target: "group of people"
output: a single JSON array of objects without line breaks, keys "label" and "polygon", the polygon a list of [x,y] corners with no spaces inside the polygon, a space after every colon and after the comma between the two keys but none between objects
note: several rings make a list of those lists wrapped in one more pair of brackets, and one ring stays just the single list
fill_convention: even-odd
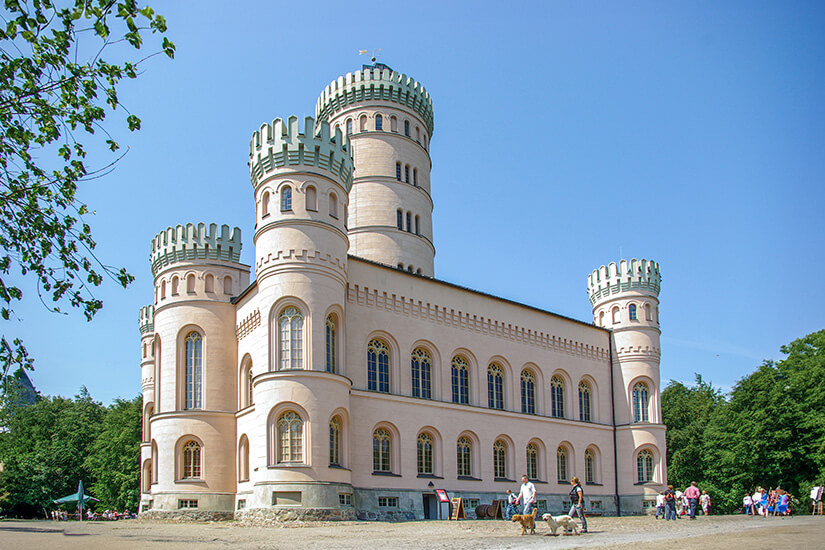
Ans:
[{"label": "group of people", "polygon": [[[528,515],[532,514],[536,504],[536,490],[534,484],[530,482],[527,475],[522,475],[522,484],[518,494],[513,493],[509,488],[506,492],[507,498],[506,500],[507,504],[504,515],[504,520],[510,520],[514,514],[523,514]],[[578,477],[573,477],[570,481],[572,488],[569,495],[571,503],[571,507],[568,515],[574,518],[577,517],[581,519],[581,532],[587,532],[587,522],[585,517],[584,494],[580,483]]]},{"label": "group of people", "polygon": [[696,485],[696,482],[691,482],[691,485],[683,492],[678,488],[668,485],[667,489],[659,494],[656,501],[656,513],[655,518],[659,519],[660,515],[665,520],[675,520],[687,514],[691,519],[695,519],[697,513],[701,508],[701,513],[708,516],[710,512],[711,502],[710,497],[706,491],[700,491]]},{"label": "group of people", "polygon": [[[97,521],[106,520],[111,521],[123,519],[133,519],[138,516],[128,510],[121,512],[110,510],[106,510],[100,513],[87,509],[85,513],[87,521]],[[53,521],[66,521],[79,518],[79,510],[72,514],[64,510],[56,510],[51,511],[50,515]]]},{"label": "group of people", "polygon": [[747,515],[759,515],[766,517],[770,515],[775,516],[781,516],[790,515],[791,511],[790,505],[791,495],[779,487],[766,491],[761,487],[757,487],[756,491],[752,494],[746,494],[743,498],[743,513]]}]

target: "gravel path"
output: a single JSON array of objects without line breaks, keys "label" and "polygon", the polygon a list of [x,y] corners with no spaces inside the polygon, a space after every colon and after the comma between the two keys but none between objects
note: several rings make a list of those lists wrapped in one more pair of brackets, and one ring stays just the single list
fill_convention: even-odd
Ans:
[{"label": "gravel path", "polygon": [[663,548],[742,549],[776,544],[797,549],[825,549],[825,517],[757,518],[738,516],[718,516],[667,522],[646,517],[589,518],[590,532],[579,536],[548,536],[549,530],[544,522],[537,522],[537,535],[521,537],[519,525],[499,520],[447,522],[435,521],[396,523],[361,522],[319,523],[262,528],[243,527],[230,523],[178,524],[138,521],[100,522],[0,521],[0,548],[18,550],[33,548],[79,550],[104,547],[131,550],[160,548],[215,549],[324,549],[333,548],[367,550],[388,548],[421,549],[612,548],[619,550],[650,550]]}]

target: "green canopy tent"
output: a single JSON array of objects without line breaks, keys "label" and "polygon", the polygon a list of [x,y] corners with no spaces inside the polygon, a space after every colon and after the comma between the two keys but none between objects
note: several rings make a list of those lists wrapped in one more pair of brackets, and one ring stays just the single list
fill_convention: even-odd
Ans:
[{"label": "green canopy tent", "polygon": [[77,492],[52,501],[53,503],[60,504],[71,502],[78,502],[80,514],[80,521],[82,521],[83,515],[83,504],[89,500],[97,502],[99,500],[85,494],[83,483],[81,479],[78,484]]}]

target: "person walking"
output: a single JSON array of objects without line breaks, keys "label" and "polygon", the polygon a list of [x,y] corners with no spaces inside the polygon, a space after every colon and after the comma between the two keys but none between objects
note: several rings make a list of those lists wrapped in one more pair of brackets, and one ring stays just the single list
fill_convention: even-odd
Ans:
[{"label": "person walking", "polygon": [[664,492],[659,492],[656,497],[656,512],[655,519],[659,519],[660,514],[663,520],[665,518],[665,501]]},{"label": "person walking", "polygon": [[674,490],[672,485],[668,485],[667,489],[664,494],[666,511],[665,517],[666,521],[671,519],[676,520],[676,498]]},{"label": "person walking", "polygon": [[710,512],[710,503],[711,505],[710,497],[706,491],[702,491],[702,494],[700,498],[700,502],[704,516],[708,516]]},{"label": "person walking", "polygon": [[521,502],[523,506],[523,514],[528,515],[530,514],[535,506],[536,494],[536,490],[534,484],[530,482],[527,475],[523,475],[521,479],[522,483],[519,495],[516,500],[517,503]]},{"label": "person walking", "polygon": [[571,504],[571,508],[568,515],[572,518],[578,516],[581,521],[581,532],[586,533],[587,531],[587,522],[585,516],[585,509],[583,495],[583,491],[578,478],[574,476],[571,481],[572,488],[570,492]]},{"label": "person walking", "polygon": [[507,497],[507,505],[504,516],[504,519],[509,521],[513,515],[518,513],[517,503],[518,499],[516,495],[509,489],[506,491]]},{"label": "person walking", "polygon": [[694,480],[689,487],[685,490],[684,497],[687,499],[689,507],[689,515],[690,519],[695,519],[696,511],[701,493],[697,486]]}]

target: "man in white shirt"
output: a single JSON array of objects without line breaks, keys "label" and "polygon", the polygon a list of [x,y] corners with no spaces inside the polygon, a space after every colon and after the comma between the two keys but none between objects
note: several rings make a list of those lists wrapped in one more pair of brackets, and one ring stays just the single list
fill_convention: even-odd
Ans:
[{"label": "man in white shirt", "polygon": [[746,494],[743,498],[743,504],[744,514],[747,515],[751,515],[752,513],[752,498],[750,494]]},{"label": "man in white shirt", "polygon": [[522,483],[519,495],[516,502],[521,502],[523,505],[523,514],[527,515],[531,514],[534,507],[535,506],[536,492],[534,484],[530,482],[527,475],[522,475]]},{"label": "man in white shirt", "polygon": [[676,518],[679,519],[681,518],[683,511],[683,498],[684,494],[678,487],[675,492],[676,504]]},{"label": "man in white shirt", "polygon": [[762,488],[758,487],[756,491],[752,496],[752,505],[753,515],[758,515],[756,514],[762,515],[761,505],[762,497]]},{"label": "man in white shirt", "polygon": [[662,519],[665,519],[665,499],[664,495],[661,491],[656,498],[656,518],[657,520],[661,514]]}]

